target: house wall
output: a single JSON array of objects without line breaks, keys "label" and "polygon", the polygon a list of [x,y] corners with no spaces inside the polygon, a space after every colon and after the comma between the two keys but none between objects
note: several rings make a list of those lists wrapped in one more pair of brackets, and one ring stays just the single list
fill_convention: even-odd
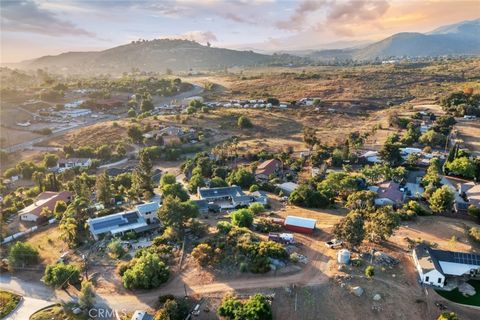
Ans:
[{"label": "house wall", "polygon": [[313,229],[293,225],[285,224],[284,226],[287,230],[295,232],[309,234],[313,233]]},{"label": "house wall", "polygon": [[433,286],[442,287],[444,286],[445,278],[446,277],[436,270],[432,270],[424,274],[422,279],[421,279],[423,283],[428,284]]},{"label": "house wall", "polygon": [[33,221],[33,222],[37,221],[38,217],[36,215],[28,213],[24,213],[26,214],[21,214],[20,216],[20,220],[25,221]]}]

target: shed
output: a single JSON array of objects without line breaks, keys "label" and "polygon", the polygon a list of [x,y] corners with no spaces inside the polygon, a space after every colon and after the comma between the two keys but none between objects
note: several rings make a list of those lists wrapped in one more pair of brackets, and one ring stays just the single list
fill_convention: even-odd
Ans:
[{"label": "shed", "polygon": [[284,227],[288,230],[301,233],[305,233],[309,234],[314,232],[316,221],[317,220],[313,219],[306,218],[295,216],[287,216],[284,223]]}]

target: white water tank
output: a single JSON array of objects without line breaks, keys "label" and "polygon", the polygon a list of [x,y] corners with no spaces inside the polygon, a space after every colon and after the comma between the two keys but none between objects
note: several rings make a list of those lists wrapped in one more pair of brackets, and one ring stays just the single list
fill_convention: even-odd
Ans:
[{"label": "white water tank", "polygon": [[345,249],[342,249],[338,251],[337,256],[337,260],[339,264],[349,264],[351,255],[349,250]]}]

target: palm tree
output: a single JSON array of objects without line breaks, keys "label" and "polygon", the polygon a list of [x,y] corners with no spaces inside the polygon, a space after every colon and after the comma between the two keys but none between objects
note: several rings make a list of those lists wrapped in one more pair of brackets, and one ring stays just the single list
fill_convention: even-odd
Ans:
[{"label": "palm tree", "polygon": [[61,239],[67,242],[69,247],[73,247],[76,243],[77,233],[77,226],[76,219],[72,217],[68,217],[70,218],[64,218],[60,223],[59,228],[61,232],[61,236],[60,234]]}]

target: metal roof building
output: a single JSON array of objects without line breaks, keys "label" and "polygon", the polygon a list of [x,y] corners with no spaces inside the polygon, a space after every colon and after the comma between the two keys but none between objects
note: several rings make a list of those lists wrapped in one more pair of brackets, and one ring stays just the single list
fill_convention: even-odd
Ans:
[{"label": "metal roof building", "polygon": [[316,220],[314,219],[305,218],[296,216],[287,216],[284,222],[284,225],[286,229],[292,231],[302,233],[311,233],[315,230]]}]

